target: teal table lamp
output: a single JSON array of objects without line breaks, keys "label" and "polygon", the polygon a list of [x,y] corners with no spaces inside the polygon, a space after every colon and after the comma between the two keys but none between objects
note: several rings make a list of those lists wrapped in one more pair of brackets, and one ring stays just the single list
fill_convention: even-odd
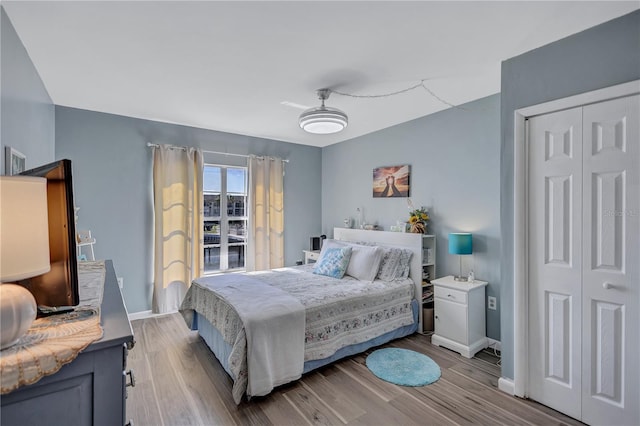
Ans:
[{"label": "teal table lamp", "polygon": [[462,276],[462,255],[472,255],[472,234],[468,233],[449,233],[449,253],[461,256],[460,257],[460,275],[454,278],[457,281],[467,281],[467,278]]}]

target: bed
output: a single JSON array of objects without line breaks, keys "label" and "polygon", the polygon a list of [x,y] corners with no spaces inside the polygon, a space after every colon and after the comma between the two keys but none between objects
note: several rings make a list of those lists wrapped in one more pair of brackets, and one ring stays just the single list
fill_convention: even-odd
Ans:
[{"label": "bed", "polygon": [[[334,239],[324,243],[319,263],[257,272],[228,274],[205,277],[194,280],[182,304],[180,311],[189,327],[197,330],[233,381],[233,398],[237,404],[244,398],[266,395],[275,387],[298,379],[303,374],[343,358],[421,330],[419,304],[415,296],[420,297],[422,241],[420,235],[380,231],[367,231],[335,228]],[[335,253],[348,273],[339,279],[320,273]],[[340,258],[341,253],[349,259]]]}]

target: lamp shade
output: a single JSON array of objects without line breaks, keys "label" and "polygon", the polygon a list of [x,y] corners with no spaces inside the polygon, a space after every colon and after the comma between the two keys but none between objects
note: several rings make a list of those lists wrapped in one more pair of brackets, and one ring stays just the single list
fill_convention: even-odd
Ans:
[{"label": "lamp shade", "polygon": [[472,254],[472,234],[468,233],[449,233],[449,253],[459,255],[468,255]]},{"label": "lamp shade", "polygon": [[47,183],[46,178],[21,176],[0,176],[0,282],[11,282],[43,274],[50,270],[48,217],[47,192]]}]

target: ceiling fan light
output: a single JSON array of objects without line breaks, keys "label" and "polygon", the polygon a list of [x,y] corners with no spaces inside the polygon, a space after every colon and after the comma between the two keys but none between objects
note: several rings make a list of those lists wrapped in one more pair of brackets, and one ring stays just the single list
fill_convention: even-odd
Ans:
[{"label": "ceiling fan light", "polygon": [[309,109],[302,113],[299,118],[299,124],[301,128],[307,132],[315,134],[329,134],[341,131],[348,126],[348,118],[345,112],[338,109],[329,107],[322,106]]}]

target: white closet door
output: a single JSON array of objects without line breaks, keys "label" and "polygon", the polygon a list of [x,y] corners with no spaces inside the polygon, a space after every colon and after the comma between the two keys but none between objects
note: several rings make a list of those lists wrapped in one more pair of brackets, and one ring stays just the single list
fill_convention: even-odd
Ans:
[{"label": "white closet door", "polygon": [[584,107],[583,120],[584,149],[583,156],[584,215],[583,232],[583,329],[583,398],[582,421],[592,424],[623,425],[640,425],[640,371],[638,367],[640,360],[640,246],[640,136],[638,120],[640,116],[640,97],[636,95]]},{"label": "white closet door", "polygon": [[576,418],[580,418],[581,412],[581,278],[582,264],[581,243],[582,221],[582,108],[578,108],[531,118],[529,122],[529,315],[529,397]]},{"label": "white closet door", "polygon": [[640,424],[640,230],[640,97],[636,95],[536,117],[529,120],[529,230],[529,397],[590,424],[625,425]]}]

